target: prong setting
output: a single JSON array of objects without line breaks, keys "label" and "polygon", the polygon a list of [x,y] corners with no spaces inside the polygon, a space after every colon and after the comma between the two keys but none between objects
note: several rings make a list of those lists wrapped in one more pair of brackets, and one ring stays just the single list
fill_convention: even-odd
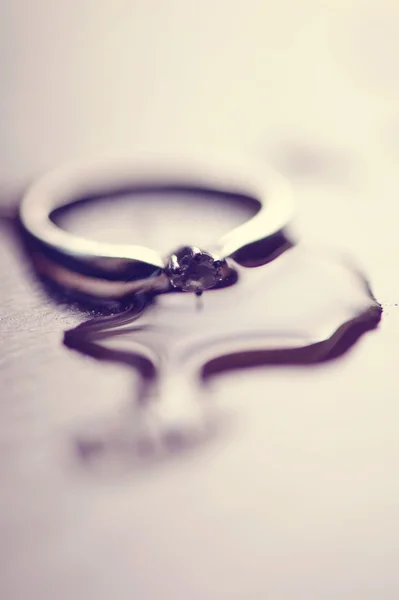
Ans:
[{"label": "prong setting", "polygon": [[172,287],[184,291],[194,292],[197,295],[201,295],[204,290],[210,289],[216,286],[228,276],[229,272],[229,268],[226,260],[215,256],[208,252],[194,246],[186,246],[177,250],[169,257],[165,271],[169,278],[170,283]]},{"label": "prong setting", "polygon": [[171,270],[174,274],[178,275],[182,274],[183,270],[179,264],[177,257],[174,253],[170,258],[169,261],[170,266]]}]

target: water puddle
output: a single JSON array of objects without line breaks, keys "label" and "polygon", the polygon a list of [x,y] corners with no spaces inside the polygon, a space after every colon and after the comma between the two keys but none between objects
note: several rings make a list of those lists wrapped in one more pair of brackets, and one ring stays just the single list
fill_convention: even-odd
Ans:
[{"label": "water puddle", "polygon": [[105,422],[91,424],[77,436],[76,447],[82,460],[89,463],[113,457],[117,464],[122,459],[137,466],[165,458],[178,451],[196,446],[214,435],[223,421],[214,403],[207,401],[206,385],[209,379],[222,371],[258,365],[312,364],[336,358],[345,353],[363,333],[376,327],[381,317],[382,308],[372,294],[366,279],[349,260],[328,251],[299,244],[283,251],[277,259],[256,268],[249,268],[235,264],[238,282],[222,289],[206,292],[199,300],[191,294],[177,293],[164,294],[152,298],[141,295],[125,310],[113,316],[93,319],[65,333],[65,343],[68,347],[97,359],[118,362],[139,370],[142,381],[120,414]]}]

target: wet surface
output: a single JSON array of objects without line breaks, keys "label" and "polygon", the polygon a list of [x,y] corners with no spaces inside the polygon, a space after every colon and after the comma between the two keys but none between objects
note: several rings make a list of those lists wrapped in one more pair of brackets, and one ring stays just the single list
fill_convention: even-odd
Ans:
[{"label": "wet surface", "polygon": [[206,381],[219,372],[262,365],[310,365],[335,358],[347,352],[363,333],[376,327],[383,309],[374,298],[365,277],[348,261],[333,252],[301,244],[286,251],[273,262],[260,267],[248,269],[237,265],[238,281],[231,287],[206,292],[198,301],[193,294],[177,293],[163,294],[153,298],[142,296],[133,299],[131,307],[115,316],[95,319],[66,332],[64,340],[66,346],[102,361],[118,362],[138,369],[143,377],[122,415],[112,415],[111,423],[103,422],[78,435],[77,446],[80,457],[85,461],[107,461],[110,454],[116,460],[134,467],[144,461],[164,459],[167,455],[207,440],[210,428],[214,434],[221,419],[216,407],[206,402]]}]

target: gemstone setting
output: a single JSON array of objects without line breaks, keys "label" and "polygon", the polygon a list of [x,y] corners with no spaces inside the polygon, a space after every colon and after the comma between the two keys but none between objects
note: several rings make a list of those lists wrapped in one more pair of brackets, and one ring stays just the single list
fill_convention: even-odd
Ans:
[{"label": "gemstone setting", "polygon": [[215,256],[208,252],[193,246],[184,246],[175,251],[169,258],[166,270],[171,286],[185,292],[193,292],[199,295],[205,290],[213,288],[227,278],[229,272],[229,268],[226,260]]}]

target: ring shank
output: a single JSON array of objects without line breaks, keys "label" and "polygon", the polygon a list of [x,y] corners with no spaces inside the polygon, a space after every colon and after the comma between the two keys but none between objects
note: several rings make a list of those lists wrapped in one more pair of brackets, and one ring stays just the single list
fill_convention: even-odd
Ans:
[{"label": "ring shank", "polygon": [[110,160],[75,164],[62,167],[50,172],[32,184],[23,197],[20,208],[20,218],[23,226],[35,243],[55,260],[76,271],[90,276],[120,281],[145,279],[159,275],[164,269],[164,258],[153,249],[139,245],[102,243],[83,238],[61,229],[51,218],[55,210],[65,207],[88,197],[92,198],[140,188],[156,187],[218,192],[224,195],[239,195],[252,198],[259,203],[259,210],[256,215],[218,240],[210,250],[224,258],[234,255],[238,250],[263,240],[279,232],[286,226],[291,214],[291,196],[289,186],[283,178],[266,166],[248,163],[239,158],[207,156],[203,158],[198,156],[188,157],[184,155],[162,157],[152,154],[124,160]]}]

